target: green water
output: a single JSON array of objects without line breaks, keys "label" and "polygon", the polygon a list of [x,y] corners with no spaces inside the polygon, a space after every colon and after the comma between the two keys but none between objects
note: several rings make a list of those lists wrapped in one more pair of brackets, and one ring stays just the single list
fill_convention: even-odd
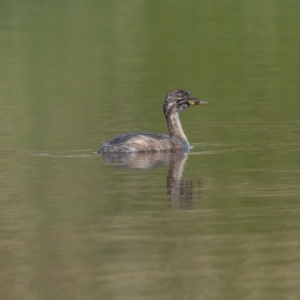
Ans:
[{"label": "green water", "polygon": [[[159,1],[132,0],[124,1],[12,1],[0,2],[0,234],[0,299],[64,299],[223,299],[300,299],[300,121],[299,117],[300,71],[300,3],[296,1],[271,0]],[[95,153],[103,142],[120,133],[143,131],[161,133],[167,132],[161,109],[164,95],[173,88],[187,89],[194,95],[208,101],[209,105],[187,109],[181,115],[183,129],[194,147],[188,156],[173,160],[158,158],[137,158],[129,163],[107,161]],[[173,186],[172,181],[178,163],[183,171]]]}]

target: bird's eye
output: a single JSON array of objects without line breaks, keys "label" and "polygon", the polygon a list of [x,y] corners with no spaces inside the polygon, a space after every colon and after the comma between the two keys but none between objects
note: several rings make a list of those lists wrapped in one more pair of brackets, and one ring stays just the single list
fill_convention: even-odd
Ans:
[{"label": "bird's eye", "polygon": [[189,107],[189,104],[187,103],[183,103],[185,104],[181,105],[180,110],[183,110]]}]

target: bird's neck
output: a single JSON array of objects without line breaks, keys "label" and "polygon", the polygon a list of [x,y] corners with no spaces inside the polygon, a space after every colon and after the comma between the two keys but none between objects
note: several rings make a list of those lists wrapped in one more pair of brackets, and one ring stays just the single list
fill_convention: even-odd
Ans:
[{"label": "bird's neck", "polygon": [[165,116],[167,125],[168,126],[169,134],[171,138],[177,138],[182,140],[188,144],[189,145],[187,138],[183,131],[179,117],[179,113],[175,113],[168,116]]}]

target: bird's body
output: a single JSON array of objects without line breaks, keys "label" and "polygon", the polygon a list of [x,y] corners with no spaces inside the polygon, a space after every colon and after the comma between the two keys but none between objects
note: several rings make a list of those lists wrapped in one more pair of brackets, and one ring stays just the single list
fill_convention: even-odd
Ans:
[{"label": "bird's body", "polygon": [[163,134],[141,133],[129,133],[119,135],[110,141],[104,143],[103,147],[99,151],[100,153],[111,152],[135,152],[140,151],[144,152],[167,151],[189,151],[189,145],[184,141],[180,139],[175,138],[171,138],[167,135]]},{"label": "bird's body", "polygon": [[184,109],[190,106],[204,104],[207,102],[195,98],[188,92],[181,90],[171,90],[166,96],[163,105],[163,109],[170,136],[164,134],[142,133],[131,133],[119,135],[110,141],[108,142],[104,142],[103,147],[97,152],[102,154],[107,153],[141,152],[171,151],[174,152],[188,152],[190,148],[189,143],[183,131],[179,118],[179,112]]}]

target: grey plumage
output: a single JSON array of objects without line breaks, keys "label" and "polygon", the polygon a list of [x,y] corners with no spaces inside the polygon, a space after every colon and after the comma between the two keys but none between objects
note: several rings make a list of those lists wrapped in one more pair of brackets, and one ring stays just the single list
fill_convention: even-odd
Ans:
[{"label": "grey plumage", "polygon": [[163,110],[170,135],[170,136],[164,134],[142,133],[134,133],[122,134],[117,136],[108,142],[104,142],[103,147],[97,152],[101,154],[106,153],[142,152],[170,151],[175,152],[179,151],[188,152],[190,148],[188,141],[182,129],[179,117],[179,112],[193,105],[205,104],[206,102],[192,96],[189,92],[182,90],[172,90],[167,94],[163,103]]}]

